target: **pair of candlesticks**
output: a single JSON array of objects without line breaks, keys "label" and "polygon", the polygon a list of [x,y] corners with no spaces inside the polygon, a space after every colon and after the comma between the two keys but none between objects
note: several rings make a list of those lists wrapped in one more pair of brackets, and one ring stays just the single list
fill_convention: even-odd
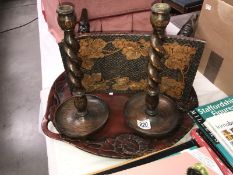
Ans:
[{"label": "pair of candlesticks", "polygon": [[[163,42],[165,38],[165,29],[169,22],[170,18],[170,6],[165,3],[156,3],[151,8],[151,13],[150,20],[153,28],[153,32],[151,36],[151,48],[149,52],[148,73],[148,85],[147,92],[142,93],[138,93],[131,97],[125,105],[124,112],[125,119],[130,127],[142,135],[153,137],[162,137],[172,132],[177,126],[183,113],[177,108],[176,103],[170,98],[159,93],[161,64],[160,60],[167,56],[167,55],[163,47]],[[69,5],[60,5],[57,10],[58,16],[58,21],[59,25],[64,32],[64,39],[62,43],[66,59],[63,61],[67,77],[68,84],[73,96],[61,104],[57,109],[55,115],[55,122],[57,130],[63,135],[69,138],[74,139],[86,138],[86,137],[100,129],[106,124],[109,114],[109,107],[103,100],[96,96],[86,94],[85,89],[82,84],[82,80],[84,76],[81,66],[82,64],[82,59],[77,55],[79,48],[78,40],[74,34],[74,30],[76,23],[76,19],[73,6]]]}]

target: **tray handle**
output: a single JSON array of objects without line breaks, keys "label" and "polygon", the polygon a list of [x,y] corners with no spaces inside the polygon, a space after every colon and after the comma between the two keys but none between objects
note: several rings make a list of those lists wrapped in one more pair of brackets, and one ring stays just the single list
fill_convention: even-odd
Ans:
[{"label": "tray handle", "polygon": [[50,131],[48,128],[48,124],[50,121],[45,117],[44,117],[41,124],[41,127],[45,135],[49,137],[57,140],[61,140],[61,138],[60,134],[55,133]]},{"label": "tray handle", "polygon": [[[54,96],[55,91],[54,88],[51,88],[48,98],[48,102],[45,114],[43,119],[41,123],[41,127],[43,132],[44,132],[45,135],[49,137],[57,140],[61,140],[61,138],[60,134],[52,132],[48,129],[48,125],[51,120],[52,122],[52,119],[50,118],[51,110],[52,106],[53,108],[53,104],[51,104],[52,99]],[[52,87],[56,86],[55,85],[55,83],[54,83]],[[62,76],[60,75],[58,79]]]}]

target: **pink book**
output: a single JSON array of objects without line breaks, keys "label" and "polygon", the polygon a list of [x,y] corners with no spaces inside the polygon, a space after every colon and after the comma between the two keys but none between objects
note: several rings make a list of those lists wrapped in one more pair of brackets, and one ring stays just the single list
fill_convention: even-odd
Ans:
[{"label": "pink book", "polygon": [[222,175],[222,173],[212,158],[208,151],[205,147],[201,147],[193,150],[186,150],[182,152],[166,158],[160,159],[160,160],[149,163],[129,169],[115,173],[113,174],[116,175],[144,175],[142,174],[151,175],[169,175],[173,174],[182,175],[187,175],[187,169],[196,165],[200,163],[208,173],[210,175]]}]

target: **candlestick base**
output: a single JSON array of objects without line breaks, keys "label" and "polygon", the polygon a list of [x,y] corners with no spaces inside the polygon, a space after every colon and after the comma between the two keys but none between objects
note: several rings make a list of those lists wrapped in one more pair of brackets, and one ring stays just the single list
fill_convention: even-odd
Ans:
[{"label": "candlestick base", "polygon": [[108,107],[104,101],[97,97],[96,96],[86,95],[87,99],[87,111],[86,115],[83,116],[78,113],[76,108],[74,104],[75,100],[76,97],[74,96],[63,102],[57,109],[55,113],[55,122],[56,128],[59,132],[62,135],[68,138],[73,139],[83,138],[95,132],[104,126],[104,125],[107,121],[109,113],[109,111]]},{"label": "candlestick base", "polygon": [[137,132],[146,136],[157,137],[162,137],[167,135],[171,133],[178,125],[180,120],[184,114],[181,110],[177,109],[175,102],[166,96],[164,95],[160,95],[159,98],[159,103],[157,109],[157,114],[155,115],[148,115],[146,111],[145,97],[146,93],[141,93],[135,95],[129,99],[129,100],[126,104],[124,110],[124,114],[128,125]]}]

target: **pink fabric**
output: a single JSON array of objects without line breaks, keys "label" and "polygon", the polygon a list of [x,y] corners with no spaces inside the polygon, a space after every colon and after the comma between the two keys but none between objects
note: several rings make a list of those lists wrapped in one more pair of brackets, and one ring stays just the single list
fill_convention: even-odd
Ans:
[{"label": "pink fabric", "polygon": [[150,10],[146,12],[136,13],[133,14],[133,31],[152,31],[152,27],[150,21]]},{"label": "pink fabric", "polygon": [[[70,3],[74,5],[77,18],[78,20],[80,17],[82,8],[87,8],[90,21],[90,27],[91,31],[151,31],[151,28],[149,20],[149,15],[151,4],[155,2],[159,2],[161,0],[62,0],[61,3]],[[63,33],[57,23],[57,16],[56,11],[58,4],[59,0],[42,0],[42,10],[50,31],[56,39],[57,42],[60,42],[63,37]],[[119,15],[115,17],[110,17],[115,15]]]},{"label": "pink fabric", "polygon": [[132,26],[132,20],[131,16],[133,15],[126,15],[122,16],[114,17],[104,19],[103,21],[102,19],[102,31],[127,31],[131,30]]}]

